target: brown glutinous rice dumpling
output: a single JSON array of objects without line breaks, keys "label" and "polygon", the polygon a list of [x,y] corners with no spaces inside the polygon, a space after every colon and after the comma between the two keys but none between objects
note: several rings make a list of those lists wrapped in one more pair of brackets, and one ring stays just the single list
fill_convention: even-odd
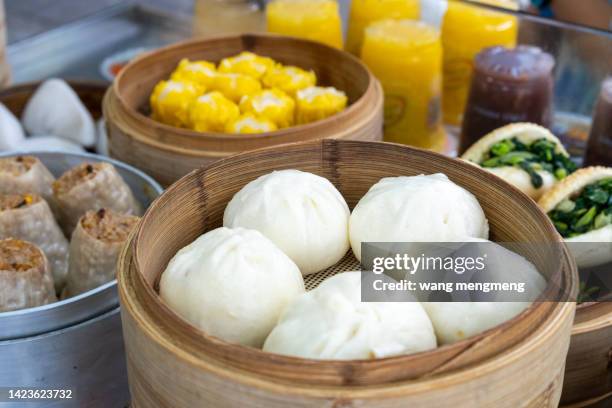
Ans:
[{"label": "brown glutinous rice dumpling", "polygon": [[57,300],[54,287],[53,278],[46,257],[40,248],[28,242],[14,239],[2,239],[0,243],[0,313],[44,305]]},{"label": "brown glutinous rice dumpling", "polygon": [[68,242],[57,223],[46,201],[36,194],[0,194],[0,239],[13,238],[30,242],[38,246],[45,254],[49,262],[54,279],[56,290],[59,294],[65,282],[68,267]]},{"label": "brown glutinous rice dumpling", "polygon": [[142,208],[125,182],[112,164],[108,163],[89,163],[85,162],[65,172],[53,185],[53,192],[60,208],[60,223],[66,235],[70,235],[74,230],[80,218],[88,211],[96,211],[103,208],[122,214],[135,215],[142,215]]},{"label": "brown glutinous rice dumpling", "polygon": [[66,287],[62,297],[74,296],[97,287],[114,279],[116,270],[117,258],[122,247],[132,230],[139,221],[139,217],[117,213],[111,210],[101,209],[97,211],[88,211],[80,220],[73,234],[70,246],[70,261]]}]

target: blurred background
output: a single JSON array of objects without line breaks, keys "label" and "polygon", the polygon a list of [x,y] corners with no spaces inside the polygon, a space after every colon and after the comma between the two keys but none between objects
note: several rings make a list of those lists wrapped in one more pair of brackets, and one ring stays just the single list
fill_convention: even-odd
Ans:
[{"label": "blurred background", "polygon": [[[561,138],[575,157],[581,157],[589,134],[591,118],[603,81],[612,71],[612,34],[609,30],[612,16],[612,3],[606,0],[483,0],[476,2],[453,0],[414,0],[414,19],[420,20],[440,33],[444,59],[440,74],[444,88],[428,96],[406,115],[404,120],[431,128],[431,121],[440,115],[444,119],[445,131],[417,129],[411,124],[398,125],[399,136],[391,135],[390,125],[398,107],[389,78],[382,81],[388,95],[386,107],[387,125],[385,137],[389,140],[456,154],[463,115],[467,102],[473,58],[483,48],[493,45],[512,47],[519,44],[536,46],[554,58],[554,117],[551,123],[540,123],[552,128]],[[111,81],[125,63],[141,52],[195,36],[203,37],[248,31],[266,31],[266,0],[137,0],[131,1],[109,0],[88,1],[68,0],[4,0],[6,13],[7,58],[12,68],[12,83],[31,82],[55,76],[70,79]],[[369,24],[359,13],[384,13],[367,9],[376,2],[360,1],[362,12],[351,11],[351,0],[338,0],[345,49],[360,57],[361,44],[349,27],[361,29]],[[401,98],[415,99],[411,92],[423,95],[424,90],[406,80],[401,85],[411,87]],[[435,84],[438,77],[422,77],[418,83]],[[366,62],[378,77],[383,75],[376,63]],[[287,26],[271,30],[285,34],[297,34],[284,31],[291,28]],[[432,61],[421,61],[423,67],[411,73],[431,70],[425,66]],[[308,33],[303,35],[326,35],[324,24],[316,34]],[[407,132],[413,134],[412,139],[403,136]]]}]

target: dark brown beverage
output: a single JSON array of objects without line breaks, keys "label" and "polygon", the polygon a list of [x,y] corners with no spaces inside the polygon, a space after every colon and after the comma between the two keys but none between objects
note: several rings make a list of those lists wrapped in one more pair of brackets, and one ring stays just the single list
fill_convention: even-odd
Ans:
[{"label": "dark brown beverage", "polygon": [[596,105],[587,147],[584,160],[584,166],[590,166],[597,165],[612,166],[612,77],[608,77],[602,84],[599,98]]},{"label": "dark brown beverage", "polygon": [[552,73],[555,62],[554,58],[537,47],[529,46],[519,46],[515,48],[495,47],[486,48],[475,57],[473,75],[467,104],[464,116],[459,150],[461,154],[476,141],[491,131],[507,124],[518,122],[530,122],[549,127],[552,115],[553,88],[554,84]]}]

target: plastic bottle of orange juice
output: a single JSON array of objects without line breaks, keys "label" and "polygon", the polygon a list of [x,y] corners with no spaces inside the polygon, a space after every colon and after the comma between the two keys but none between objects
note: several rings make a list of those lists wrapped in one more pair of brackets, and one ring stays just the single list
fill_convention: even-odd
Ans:
[{"label": "plastic bottle of orange juice", "polygon": [[274,0],[267,5],[267,28],[269,32],[308,39],[321,42],[337,48],[343,48],[342,23],[338,3],[334,0]]},{"label": "plastic bottle of orange juice", "polygon": [[235,34],[247,32],[261,32],[265,31],[265,23],[264,4],[263,0],[196,0],[194,6],[193,29],[193,36],[206,37],[216,36],[224,34]]},{"label": "plastic bottle of orange juice", "polygon": [[[461,123],[468,96],[474,57],[484,48],[495,46],[513,47],[516,43],[518,24],[516,17],[512,15],[457,1],[450,0],[442,25],[442,40],[444,51],[444,69],[443,104],[444,119],[446,123],[457,125]],[[480,2],[517,9],[517,3],[511,0],[480,0]]]},{"label": "plastic bottle of orange juice", "polygon": [[371,24],[366,30],[361,55],[362,59],[380,81],[385,93],[385,127],[384,136],[385,140],[440,151],[444,148],[445,134],[442,126],[440,104],[442,81],[442,47],[438,30],[424,23],[412,20],[395,20],[381,20]]},{"label": "plastic bottle of orange juice", "polygon": [[413,19],[418,20],[420,16],[420,0],[352,0],[346,45],[346,50],[356,55],[360,54],[365,29],[370,24],[375,21],[383,19]]}]

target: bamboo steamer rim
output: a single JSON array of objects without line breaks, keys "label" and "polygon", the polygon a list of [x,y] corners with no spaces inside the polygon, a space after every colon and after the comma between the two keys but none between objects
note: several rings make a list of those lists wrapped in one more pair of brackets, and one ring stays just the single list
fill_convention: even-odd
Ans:
[{"label": "bamboo steamer rim", "polygon": [[[163,302],[154,288],[148,284],[140,268],[139,242],[143,240],[144,231],[149,222],[152,213],[157,207],[164,205],[163,196],[151,205],[138,228],[130,245],[134,260],[135,277],[133,282],[144,302],[156,309],[156,316],[168,316],[173,324],[197,339],[199,345],[223,349],[223,354],[232,356],[240,355],[251,360],[266,358],[270,363],[319,367],[324,366],[331,371],[335,371],[358,364],[366,370],[393,367],[402,364],[411,364],[425,356],[438,355],[447,355],[450,359],[438,365],[433,372],[442,372],[466,351],[478,344],[487,344],[488,336],[514,326],[517,321],[551,313],[555,306],[549,302],[535,302],[520,314],[514,318],[477,335],[449,345],[445,345],[429,351],[407,355],[396,356],[373,360],[323,360],[307,359],[268,353],[261,350],[230,343],[200,331],[181,318]],[[234,156],[216,162],[213,166],[222,165],[234,160],[243,160],[251,155],[269,151],[282,150],[294,147],[328,147],[332,149],[339,144],[365,147],[367,145],[377,148],[397,150],[434,159],[463,168],[467,171],[478,172],[478,176],[485,182],[493,184],[502,189],[511,189],[523,200],[525,205],[530,207],[539,218],[547,233],[567,253],[567,248],[546,215],[541,212],[534,202],[517,189],[508,185],[493,175],[469,164],[434,153],[401,145],[389,143],[348,141],[323,140],[289,144],[278,147],[264,148]],[[563,279],[564,269],[563,265],[567,266],[565,273],[575,272],[575,263],[566,256],[560,262],[557,279]],[[181,187],[181,183],[176,183],[169,188],[164,196],[169,196]],[[573,294],[577,290],[575,278],[571,278],[567,285]],[[194,177],[205,168],[193,171],[184,178]],[[211,353],[210,357],[218,360],[222,357]],[[537,323],[539,327],[545,319],[543,316]],[[553,283],[549,283],[547,290],[552,290]],[[568,299],[559,299],[564,303]]]},{"label": "bamboo steamer rim", "polygon": [[167,132],[173,132],[184,137],[206,138],[217,141],[243,141],[246,136],[238,134],[229,134],[217,132],[198,132],[167,125],[139,112],[128,104],[122,91],[122,86],[129,71],[140,64],[152,63],[159,54],[181,48],[195,47],[202,43],[227,41],[239,39],[242,43],[246,45],[245,50],[249,49],[248,44],[253,43],[257,37],[272,40],[290,40],[295,43],[333,52],[350,61],[360,68],[368,79],[368,83],[365,91],[360,97],[341,112],[324,119],[318,121],[270,132],[251,134],[247,137],[257,140],[264,140],[276,137],[279,134],[292,135],[314,130],[321,126],[326,126],[337,121],[341,122],[349,118],[366,103],[363,98],[376,87],[377,81],[367,66],[355,56],[343,50],[340,50],[322,43],[305,39],[268,33],[245,33],[237,35],[223,35],[211,37],[204,39],[191,39],[183,41],[143,53],[131,61],[120,71],[112,85],[112,89],[121,107],[132,119],[142,121],[145,125],[150,127],[155,126]]},{"label": "bamboo steamer rim", "polygon": [[[552,324],[539,326],[520,343],[476,365],[463,368],[446,373],[437,374],[416,379],[370,385],[352,385],[326,386],[323,390],[332,398],[367,399],[401,397],[409,393],[423,393],[432,391],[439,387],[439,383],[431,383],[432,379],[440,380],[445,387],[463,384],[467,375],[470,378],[485,377],[499,370],[500,366],[508,366],[519,360],[529,358],[533,350],[538,348],[540,342],[545,342],[546,338],[557,333],[567,319],[571,319],[575,312],[575,302],[557,302],[549,315]],[[126,290],[129,286],[124,283],[127,274],[123,273],[118,276],[121,303],[154,341],[168,352],[192,366],[202,369],[227,380],[278,394],[287,394],[288,389],[285,383],[250,373],[246,370],[225,366],[221,362],[213,360],[207,361],[174,344],[167,336],[151,336],[151,323],[144,320],[153,317],[146,314],[142,315],[134,308],[135,304]],[[321,397],[321,388],[315,388],[308,384],[291,383],[291,395],[306,397]],[[123,271],[132,269],[135,232],[133,231],[129,244],[124,246],[119,259]],[[567,248],[563,248],[565,258],[571,257]],[[276,355],[265,353],[269,356]]]},{"label": "bamboo steamer rim", "polygon": [[590,302],[577,305],[577,313],[575,323],[573,329],[572,334],[580,334],[612,326],[612,302],[608,301],[602,302]]},{"label": "bamboo steamer rim", "polygon": [[587,408],[597,406],[594,404],[600,403],[604,401],[609,398],[612,398],[612,391],[601,396],[596,397],[588,400],[570,404],[568,405],[561,405],[561,408]]},{"label": "bamboo steamer rim", "polygon": [[[62,79],[72,88],[74,92],[78,94],[80,89],[86,90],[87,88],[95,91],[106,92],[109,86],[106,82],[96,80]],[[18,94],[35,91],[45,80],[39,81],[30,81],[12,85],[0,90],[0,98],[11,96]]]},{"label": "bamboo steamer rim", "polygon": [[612,344],[611,340],[612,328],[612,302],[592,302],[587,304],[579,305],[571,332],[571,341],[567,359],[563,393],[561,400],[561,405],[567,408],[572,407],[587,407],[612,395],[612,373],[609,368],[612,357]]},{"label": "bamboo steamer rim", "polygon": [[[184,131],[188,133],[194,133],[193,137],[205,137],[214,133],[208,133],[192,132],[182,129],[161,124],[137,112],[135,116],[123,118],[117,110],[121,101],[117,95],[114,87],[109,87],[105,93],[103,103],[105,116],[114,117],[113,123],[117,126],[124,132],[130,134],[130,137],[139,142],[158,149],[193,157],[202,157],[222,159],[228,157],[228,153],[223,151],[193,149],[189,147],[182,147],[178,144],[164,143],[160,140],[145,136],[139,132],[128,132],[126,128],[133,126],[135,121],[139,120],[140,117],[144,117],[154,122],[156,126],[162,126],[173,131]],[[367,116],[361,118],[361,122],[355,122],[346,132],[359,129],[365,123],[372,121],[382,109],[384,104],[384,97],[375,98],[376,103],[372,108],[367,110]],[[313,122],[308,125],[325,126],[333,122],[340,121],[335,115],[321,121]],[[373,94],[382,96],[383,92],[382,86],[378,80],[373,77]],[[267,141],[280,136],[278,133],[297,128],[299,126],[294,127],[273,132],[263,133],[258,135],[268,135]],[[230,134],[215,133],[219,136],[218,141],[232,141],[227,136],[235,136]],[[284,133],[283,137],[292,137],[292,133]],[[233,140],[244,141],[244,135]],[[306,125],[300,125],[298,130],[303,130],[302,126],[308,126]],[[300,142],[293,141],[286,144]]]}]

